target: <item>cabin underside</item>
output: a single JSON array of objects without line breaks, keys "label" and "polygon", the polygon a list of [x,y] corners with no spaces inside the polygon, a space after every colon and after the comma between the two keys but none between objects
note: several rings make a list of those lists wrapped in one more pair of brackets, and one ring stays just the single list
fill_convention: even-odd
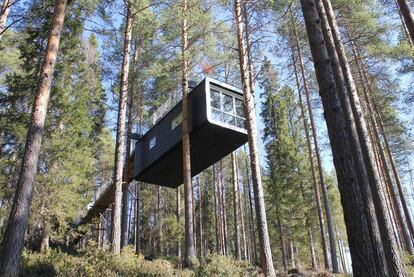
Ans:
[{"label": "cabin underside", "polygon": [[[191,164],[192,176],[195,176],[215,163],[247,142],[247,135],[238,131],[218,125],[206,121],[203,125],[191,132],[190,137]],[[153,164],[134,178],[139,181],[173,188],[177,187],[183,183],[183,169],[182,146],[182,139],[175,146],[161,157]]]}]

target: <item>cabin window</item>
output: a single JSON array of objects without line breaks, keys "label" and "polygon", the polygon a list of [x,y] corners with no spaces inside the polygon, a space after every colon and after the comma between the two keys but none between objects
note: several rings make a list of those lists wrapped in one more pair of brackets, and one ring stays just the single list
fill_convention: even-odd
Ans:
[{"label": "cabin window", "polygon": [[152,138],[151,139],[149,143],[149,149],[151,149],[155,147],[156,143],[156,136],[155,136]]},{"label": "cabin window", "polygon": [[213,120],[218,121],[240,128],[245,128],[244,107],[243,100],[232,95],[213,89],[212,88],[210,96],[211,114]]},{"label": "cabin window", "polygon": [[182,113],[181,113],[177,115],[172,121],[171,125],[171,129],[173,130],[182,123]]}]

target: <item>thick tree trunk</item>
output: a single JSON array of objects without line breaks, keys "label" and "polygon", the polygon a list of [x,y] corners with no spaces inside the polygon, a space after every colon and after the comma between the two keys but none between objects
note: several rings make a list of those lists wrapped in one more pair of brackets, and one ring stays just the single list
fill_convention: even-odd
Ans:
[{"label": "thick tree trunk", "polygon": [[1,39],[1,35],[6,27],[6,23],[10,10],[12,4],[12,0],[4,0],[3,4],[0,11],[0,37]]},{"label": "thick tree trunk", "polygon": [[250,93],[254,95],[254,67],[252,59],[252,55],[250,37],[250,27],[249,20],[248,9],[247,5],[248,1],[242,1],[242,7],[241,7],[243,15],[243,19],[245,35],[246,48],[247,60],[247,64]]},{"label": "thick tree trunk", "polygon": [[191,163],[189,131],[188,94],[188,76],[189,72],[188,65],[189,64],[188,57],[188,38],[187,13],[188,5],[187,0],[182,0],[182,28],[181,32],[182,40],[182,93],[183,91],[182,100],[182,110],[183,116],[182,129],[183,151],[183,167],[184,189],[185,222],[185,250],[184,257],[186,266],[192,266],[192,260],[196,257],[194,240],[193,215],[192,190]]},{"label": "thick tree trunk", "polygon": [[261,250],[261,266],[264,273],[270,276],[276,276],[273,264],[272,256],[267,225],[266,212],[264,198],[264,194],[262,185],[257,136],[257,130],[255,110],[254,96],[251,92],[247,72],[247,67],[245,59],[245,50],[243,42],[243,31],[240,0],[234,0],[234,9],[236,21],[236,25],[238,45],[240,71],[241,75],[243,89],[246,121],[249,141],[250,159],[251,164],[253,185],[255,196],[255,201],[257,221],[259,234],[259,242]]},{"label": "thick tree trunk", "polygon": [[[296,50],[298,54],[298,59],[301,71],[303,87],[306,97],[308,111],[311,123],[311,128],[314,140],[315,150],[319,151],[316,129],[315,122],[314,124],[313,110],[310,99],[310,94],[308,88],[306,76],[300,48],[296,26],[292,13],[291,13],[295,47],[291,45],[292,53],[292,59],[297,89],[298,91],[299,101],[304,128],[308,151],[308,155],[310,166],[312,181],[318,217],[321,236],[322,249],[324,258],[324,265],[326,270],[330,269],[328,253],[328,248],[326,236],[326,229],[323,215],[323,211],[320,198],[320,194],[316,177],[316,170],[314,165],[312,148],[308,126],[304,108],[297,69],[295,56],[294,54]],[[320,160],[318,160],[321,184],[325,185],[324,178],[321,167]]]},{"label": "thick tree trunk", "polygon": [[[338,261],[336,247],[336,241],[331,210],[329,201],[327,188],[323,172],[322,163],[318,140],[315,123],[314,122],[313,112],[310,101],[310,95],[307,86],[305,78],[304,67],[303,63],[299,44],[297,34],[296,28],[294,27],[296,46],[298,50],[299,54],[299,61],[301,66],[301,70],[307,102],[311,125],[312,135],[314,143],[319,175],[319,179],[322,191],[322,195],[324,203],[326,217],[328,229],[330,250],[331,257],[332,271],[335,273],[339,273]],[[326,260],[325,262],[325,268],[326,266]]]},{"label": "thick tree trunk", "polygon": [[326,121],[333,154],[334,163],[337,175],[340,192],[353,264],[353,273],[357,276],[387,276],[387,266],[383,256],[383,251],[378,231],[378,227],[370,189],[359,171],[360,169],[357,162],[355,153],[359,148],[358,144],[349,138],[350,129],[345,126],[344,114],[340,104],[338,93],[331,64],[331,59],[328,54],[321,28],[321,21],[316,10],[314,0],[301,0],[302,11],[304,15],[306,28],[312,54]]},{"label": "thick tree trunk", "polygon": [[360,168],[365,167],[365,173],[368,179],[372,194],[384,251],[387,262],[389,274],[392,276],[404,276],[405,272],[397,246],[392,232],[390,220],[386,208],[385,196],[379,180],[378,172],[375,166],[373,148],[369,136],[366,124],[355,85],[347,59],[345,50],[341,41],[340,33],[330,1],[331,0],[318,0],[316,3],[320,15],[326,41],[327,48],[333,61],[332,65],[335,73],[337,73],[336,84],[344,82],[346,86],[344,93],[340,93],[341,104],[345,112],[346,122],[348,126],[355,126],[357,133],[357,137],[359,140],[363,163]]},{"label": "thick tree trunk", "polygon": [[407,28],[408,32],[410,36],[410,41],[413,42],[414,42],[414,19],[412,14],[410,10],[410,6],[408,1],[406,0],[396,0],[398,5],[399,10],[404,20],[405,25]]},{"label": "thick tree trunk", "polygon": [[120,253],[121,245],[121,218],[122,200],[123,178],[123,174],[125,162],[125,125],[126,119],[128,92],[128,80],[130,60],[131,37],[133,16],[132,5],[131,0],[126,1],[126,10],[127,10],[124,39],[123,60],[121,70],[121,77],[119,97],[116,143],[115,162],[114,179],[114,219],[112,223],[113,228],[112,235],[112,251],[115,253]]},{"label": "thick tree trunk", "polygon": [[241,260],[240,238],[239,218],[238,205],[238,193],[239,188],[237,178],[236,161],[235,154],[233,151],[231,154],[232,169],[233,197],[233,212],[234,234],[234,241],[235,253],[235,257],[237,260]]},{"label": "thick tree trunk", "polygon": [[[138,53],[138,40],[135,40],[134,45],[135,47],[133,55],[132,66],[130,90],[129,96],[128,107],[128,118],[126,136],[127,134],[126,143],[126,151],[125,158],[127,164],[130,158],[131,146],[131,136],[133,124],[134,116],[133,110],[134,110],[135,95],[137,92],[137,77]],[[129,215],[128,211],[129,181],[128,179],[131,174],[129,172],[125,172],[127,176],[123,176],[125,184],[123,188],[122,199],[121,237],[121,248],[122,248],[128,245],[128,231],[127,224]],[[129,168],[125,169],[129,171]]]},{"label": "thick tree trunk", "polygon": [[53,77],[59,45],[61,33],[63,27],[67,0],[56,0],[52,22],[49,33],[47,45],[44,57],[44,61],[40,71],[37,91],[32,110],[31,121],[27,135],[26,144],[13,203],[8,222],[3,238],[1,246],[0,259],[0,276],[19,276],[19,271],[21,254],[24,242],[24,237],[28,221],[32,197],[33,185],[37,169],[40,149],[42,141],[47,110],[50,94],[51,85]]},{"label": "thick tree trunk", "polygon": [[400,7],[397,1],[398,0],[394,0],[394,2],[398,11],[398,13],[402,26],[402,27],[407,38],[408,42],[411,46],[413,46],[413,42],[412,40],[406,24],[403,16],[401,12]]}]

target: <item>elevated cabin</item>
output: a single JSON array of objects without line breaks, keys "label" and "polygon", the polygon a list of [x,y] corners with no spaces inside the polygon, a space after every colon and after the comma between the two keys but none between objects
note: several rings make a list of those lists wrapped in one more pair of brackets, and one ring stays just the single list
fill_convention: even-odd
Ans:
[{"label": "elevated cabin", "polygon": [[[189,122],[192,176],[196,175],[247,142],[247,132],[245,126],[244,108],[242,90],[211,78],[206,78],[192,89],[188,95],[189,107]],[[180,101],[164,115],[136,142],[134,154],[134,176],[130,176],[140,181],[174,188],[183,183],[182,138],[182,101]]]}]

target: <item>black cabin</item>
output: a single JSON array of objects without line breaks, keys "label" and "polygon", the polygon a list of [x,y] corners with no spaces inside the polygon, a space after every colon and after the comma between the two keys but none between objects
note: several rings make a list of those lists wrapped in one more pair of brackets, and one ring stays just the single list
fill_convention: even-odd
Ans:
[{"label": "black cabin", "polygon": [[[206,78],[189,92],[189,121],[192,177],[196,175],[247,142],[247,132],[245,126],[244,108],[242,91],[237,88],[210,78]],[[182,152],[182,104],[180,100],[175,106],[164,114],[160,114],[160,118],[136,143],[134,157],[134,178],[140,181],[174,188],[183,183]]]}]

